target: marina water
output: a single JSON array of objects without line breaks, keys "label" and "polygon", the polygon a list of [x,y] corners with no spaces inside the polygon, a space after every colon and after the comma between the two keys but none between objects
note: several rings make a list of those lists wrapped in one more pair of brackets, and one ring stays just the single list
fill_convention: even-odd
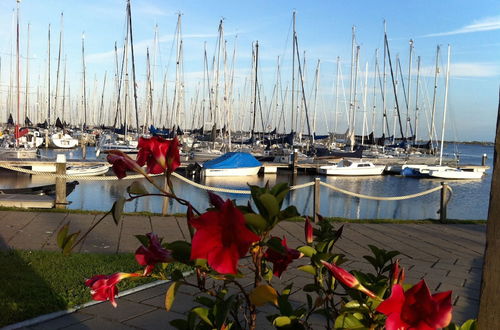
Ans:
[{"label": "marina water", "polygon": [[[352,192],[380,197],[409,195],[424,191],[440,185],[443,179],[417,179],[394,175],[388,175],[369,177],[339,177],[299,174],[294,177],[288,171],[277,174],[267,174],[263,176],[235,178],[207,178],[199,182],[205,185],[233,189],[248,190],[247,184],[263,186],[267,181],[272,185],[282,182],[288,182],[293,185],[311,182],[317,177],[327,183]],[[440,191],[417,198],[399,201],[381,201],[361,199],[336,192],[325,187],[321,187],[321,214],[325,216],[340,217],[355,219],[439,219]],[[487,155],[487,164],[490,168],[482,179],[469,181],[447,181],[452,190],[451,200],[448,206],[448,219],[474,220],[487,218],[492,169],[493,147],[476,144],[446,144],[445,154],[459,154],[460,164],[480,165],[483,154]],[[125,179],[118,181],[82,181],[68,197],[68,209],[95,210],[108,211],[116,199],[125,192],[126,187],[133,181]],[[53,183],[54,179],[1,170],[0,175],[0,188],[16,188]],[[173,178],[174,190],[177,195],[190,201],[198,210],[204,210],[208,205],[206,191]],[[290,192],[284,203],[295,205],[301,214],[312,215],[313,197],[313,186]],[[161,213],[163,203],[161,197],[145,197],[126,204],[126,212],[138,212],[145,211]],[[81,150],[60,150],[42,149],[41,157],[54,159],[56,154],[64,153],[69,160],[81,158]],[[224,198],[235,199],[238,204],[246,204],[250,195],[219,193]],[[186,209],[173,201],[169,201],[168,213],[184,213]],[[95,158],[93,148],[87,148],[87,159]],[[153,193],[153,188],[145,181],[145,185]],[[163,179],[158,177],[159,183],[163,184]]]}]

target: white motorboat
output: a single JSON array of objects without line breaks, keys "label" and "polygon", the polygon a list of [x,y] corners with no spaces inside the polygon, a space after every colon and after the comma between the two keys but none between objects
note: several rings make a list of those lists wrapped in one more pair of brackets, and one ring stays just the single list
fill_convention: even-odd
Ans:
[{"label": "white motorboat", "polygon": [[137,138],[129,136],[125,139],[120,139],[118,135],[112,134],[106,134],[101,136],[96,146],[96,157],[99,157],[100,153],[105,153],[110,150],[119,150],[127,154],[138,154],[138,142]]},{"label": "white motorboat", "polygon": [[371,162],[359,161],[352,161],[345,159],[336,164],[321,166],[316,171],[320,174],[330,175],[347,176],[360,176],[381,175],[384,170],[385,166],[383,165],[375,165]]},{"label": "white motorboat", "polygon": [[111,165],[109,164],[98,164],[94,165],[71,165],[67,166],[66,170],[66,174],[68,175],[75,176],[97,176],[102,175],[107,173]]}]

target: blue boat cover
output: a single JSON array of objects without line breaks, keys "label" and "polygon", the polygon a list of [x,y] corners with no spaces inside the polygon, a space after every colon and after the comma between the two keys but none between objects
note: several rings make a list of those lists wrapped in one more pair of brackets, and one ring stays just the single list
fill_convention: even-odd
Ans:
[{"label": "blue boat cover", "polygon": [[210,169],[228,169],[235,168],[252,167],[261,166],[261,164],[254,156],[249,153],[239,152],[229,152],[219,157],[208,161],[203,164],[203,168]]}]

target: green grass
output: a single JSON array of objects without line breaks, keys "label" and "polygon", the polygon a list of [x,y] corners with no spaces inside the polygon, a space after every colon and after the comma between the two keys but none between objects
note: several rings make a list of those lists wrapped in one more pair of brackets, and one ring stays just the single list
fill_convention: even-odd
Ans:
[{"label": "green grass", "polygon": [[[0,272],[3,283],[0,287],[0,327],[44,314],[66,309],[91,301],[90,291],[84,284],[84,280],[98,274],[111,274],[117,272],[134,272],[142,268],[136,262],[133,254],[75,254],[65,257],[59,252],[10,250],[12,251],[0,251]],[[153,281],[151,278],[125,279],[117,286],[120,291]],[[182,272],[189,269],[182,265],[169,265],[173,270],[173,267],[180,268]]]}]

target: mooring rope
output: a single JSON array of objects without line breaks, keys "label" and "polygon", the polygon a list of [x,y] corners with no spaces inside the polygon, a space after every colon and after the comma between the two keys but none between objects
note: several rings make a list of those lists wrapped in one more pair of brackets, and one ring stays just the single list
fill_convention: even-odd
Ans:
[{"label": "mooring rope", "polygon": [[[76,179],[82,181],[112,181],[119,179],[115,176],[83,176],[63,174],[58,174],[51,172],[36,171],[25,169],[19,167],[0,164],[0,167],[22,173],[33,175],[41,175],[55,178]],[[442,187],[440,186],[421,192],[414,194],[402,196],[378,197],[351,192],[324,182],[320,182],[320,185],[344,194],[355,197],[366,199],[388,201],[402,200],[420,197],[442,189]],[[197,183],[173,171],[172,175],[178,179],[197,188],[210,191],[246,195],[252,194],[250,190],[232,189],[209,186]],[[306,183],[292,186],[291,185],[290,190],[296,190],[308,187],[314,185],[314,181]],[[142,179],[144,176],[140,174],[129,175],[124,178],[128,179]],[[447,204],[451,198],[452,189],[448,186],[446,186],[450,193],[446,202],[445,203]],[[159,176],[164,174],[150,174],[150,176]]]},{"label": "mooring rope", "polygon": [[380,197],[361,194],[356,193],[345,190],[323,182],[320,182],[320,185],[324,186],[331,189],[342,193],[351,196],[365,199],[378,200],[387,201],[398,200],[402,200],[414,198],[426,195],[431,193],[442,189],[442,187],[440,186],[421,192],[414,194],[402,196]]}]

